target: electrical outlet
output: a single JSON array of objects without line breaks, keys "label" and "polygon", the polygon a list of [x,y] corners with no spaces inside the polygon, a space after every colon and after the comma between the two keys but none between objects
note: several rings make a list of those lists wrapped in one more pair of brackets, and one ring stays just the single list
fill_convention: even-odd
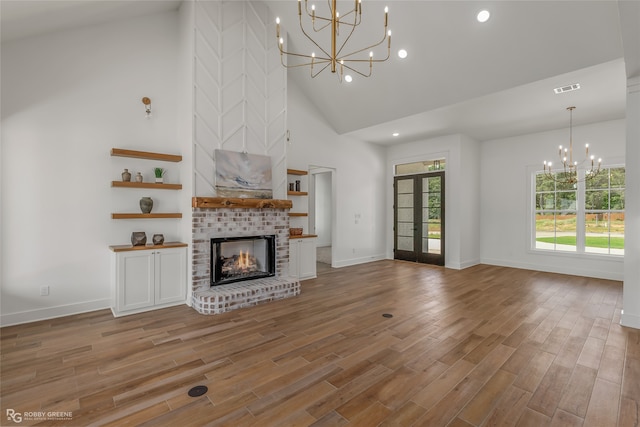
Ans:
[{"label": "electrical outlet", "polygon": [[40,295],[43,296],[48,296],[49,294],[49,286],[41,286],[40,291]]}]

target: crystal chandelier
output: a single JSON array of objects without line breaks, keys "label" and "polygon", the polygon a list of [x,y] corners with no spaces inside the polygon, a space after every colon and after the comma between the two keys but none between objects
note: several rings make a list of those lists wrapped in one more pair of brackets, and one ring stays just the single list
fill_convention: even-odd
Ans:
[{"label": "crystal chandelier", "polygon": [[[354,50],[347,51],[345,47],[357,27],[361,24],[362,16],[362,7],[361,0],[355,0],[353,9],[346,13],[340,14],[337,8],[337,0],[328,0],[329,12],[328,16],[322,16],[316,13],[315,4],[308,8],[308,0],[304,0],[304,7],[306,14],[310,20],[310,28],[313,32],[306,30],[303,24],[302,1],[298,0],[298,11],[300,27],[304,36],[318,48],[320,54],[313,52],[309,55],[284,51],[284,41],[280,34],[280,19],[276,17],[276,32],[282,65],[287,68],[292,68],[309,66],[312,79],[329,67],[332,73],[338,73],[338,77],[341,82],[344,76],[346,80],[350,82],[350,76],[344,75],[345,69],[350,70],[362,76],[367,77],[371,76],[373,63],[384,62],[390,58],[391,32],[388,28],[388,7],[384,11],[384,29],[382,39],[372,45]],[[374,59],[373,49],[381,44],[387,39],[387,57],[383,59]],[[326,47],[326,43],[317,42],[309,33],[326,33],[328,29],[330,33],[330,46]],[[293,58],[297,58],[302,61],[291,65],[285,64],[284,55]],[[368,63],[368,73],[360,71],[354,67],[361,65],[365,68]],[[369,49],[368,57],[361,54]],[[340,32],[342,28],[343,34],[342,38]]]},{"label": "crystal chandelier", "polygon": [[[552,171],[552,162],[543,161],[545,176],[559,183],[574,184],[581,181],[585,181],[594,178],[600,171],[602,159],[598,159],[596,164],[594,155],[589,155],[589,143],[585,144],[585,158],[579,162],[573,159],[572,124],[572,113],[576,106],[566,107],[570,113],[569,146],[564,148],[560,145],[558,151],[558,155],[562,164],[562,170]],[[590,160],[590,169],[586,169],[584,178],[578,178],[578,167]]]}]

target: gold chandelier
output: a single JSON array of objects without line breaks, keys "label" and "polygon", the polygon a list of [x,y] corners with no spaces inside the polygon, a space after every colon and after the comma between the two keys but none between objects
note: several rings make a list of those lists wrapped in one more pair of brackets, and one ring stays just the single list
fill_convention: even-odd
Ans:
[{"label": "gold chandelier", "polygon": [[[287,68],[292,68],[309,66],[312,79],[329,67],[332,73],[338,72],[338,77],[341,82],[346,68],[362,76],[367,77],[371,76],[373,63],[384,62],[390,58],[391,32],[388,28],[388,8],[385,6],[384,17],[384,31],[382,39],[378,42],[366,47],[344,53],[345,47],[355,30],[360,25],[362,18],[362,7],[361,0],[355,0],[353,9],[346,13],[341,15],[337,9],[337,0],[328,0],[329,16],[323,16],[316,14],[315,4],[308,8],[308,0],[304,0],[304,7],[306,14],[311,19],[311,28],[316,34],[328,29],[331,35],[329,48],[312,38],[303,25],[302,8],[301,0],[298,0],[298,8],[299,22],[302,33],[321,51],[318,56],[314,51],[309,55],[284,51],[284,41],[280,34],[280,19],[276,17],[276,32],[282,65]],[[387,56],[383,59],[374,59],[372,49],[382,44],[387,39]],[[302,59],[304,62],[287,65],[284,60],[284,54],[289,57]],[[369,64],[368,73],[357,70],[355,66]],[[346,36],[339,41],[341,27],[346,29]],[[370,49],[368,57],[357,56]]]},{"label": "gold chandelier", "polygon": [[[567,184],[573,184],[592,179],[599,174],[602,160],[600,157],[596,164],[594,155],[589,155],[589,143],[585,144],[585,158],[580,162],[573,160],[573,153],[572,128],[572,113],[576,106],[566,107],[570,113],[569,146],[564,148],[560,145],[558,151],[558,155],[562,164],[562,169],[555,172],[552,171],[552,162],[543,161],[545,176],[557,182]],[[590,161],[590,169],[587,169],[583,178],[578,177],[578,168],[588,160]]]}]

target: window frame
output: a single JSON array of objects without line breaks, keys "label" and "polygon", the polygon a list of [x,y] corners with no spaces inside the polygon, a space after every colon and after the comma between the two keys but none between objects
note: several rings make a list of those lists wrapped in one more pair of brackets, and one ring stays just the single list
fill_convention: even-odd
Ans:
[{"label": "window frame", "polygon": [[[530,218],[529,221],[529,233],[528,252],[538,254],[544,254],[594,259],[599,258],[608,260],[624,258],[624,248],[621,254],[611,253],[611,246],[608,247],[608,253],[590,252],[586,251],[585,239],[586,235],[586,225],[585,221],[587,213],[591,213],[595,210],[586,208],[586,185],[584,181],[577,183],[576,194],[575,209],[560,209],[556,206],[551,210],[544,210],[538,211],[537,206],[537,176],[545,171],[537,167],[528,167],[528,174],[530,182],[529,207]],[[536,217],[538,213],[543,211],[552,212],[556,214],[567,212],[575,212],[576,218],[576,251],[557,250],[554,245],[553,249],[540,248],[536,247]],[[603,166],[602,169],[607,169],[626,168],[624,162],[617,162],[610,165]],[[624,213],[626,209],[613,209],[609,206],[609,210],[599,210],[609,214],[621,212]],[[579,169],[578,174],[579,179],[583,179],[585,171]],[[555,200],[558,191],[555,187],[553,193]],[[608,191],[613,190],[609,181]],[[626,189],[626,172],[625,175],[625,186],[621,188]]]}]

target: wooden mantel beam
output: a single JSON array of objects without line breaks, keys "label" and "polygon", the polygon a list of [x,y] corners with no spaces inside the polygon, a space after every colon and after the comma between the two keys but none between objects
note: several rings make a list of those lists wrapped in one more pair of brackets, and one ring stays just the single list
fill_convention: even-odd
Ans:
[{"label": "wooden mantel beam", "polygon": [[214,197],[192,197],[192,208],[255,208],[266,209],[270,208],[281,209],[290,209],[292,206],[292,200],[268,199],[242,198]]}]

